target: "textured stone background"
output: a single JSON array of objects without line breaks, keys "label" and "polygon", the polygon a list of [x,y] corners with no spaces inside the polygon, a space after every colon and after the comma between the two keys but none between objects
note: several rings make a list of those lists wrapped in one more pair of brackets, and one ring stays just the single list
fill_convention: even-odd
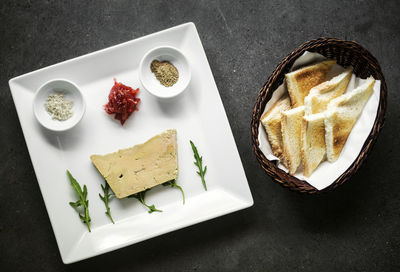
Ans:
[{"label": "textured stone background", "polygon": [[[400,100],[398,88],[400,53],[400,5],[398,1],[175,1],[3,1],[0,4],[0,106],[2,112],[0,120],[0,271],[7,271],[121,271],[232,271],[394,271],[400,269],[400,187],[399,158]],[[159,237],[116,251],[71,265],[64,265],[61,261],[56,243],[35,176],[8,86],[8,80],[13,77],[62,61],[189,21],[196,24],[218,86],[236,141],[256,204],[251,208]],[[322,36],[335,37],[357,41],[371,51],[379,61],[386,77],[389,94],[386,124],[368,160],[350,182],[331,193],[319,196],[306,196],[291,192],[272,182],[259,166],[251,150],[249,123],[253,105],[259,89],[280,60],[301,43]]]}]

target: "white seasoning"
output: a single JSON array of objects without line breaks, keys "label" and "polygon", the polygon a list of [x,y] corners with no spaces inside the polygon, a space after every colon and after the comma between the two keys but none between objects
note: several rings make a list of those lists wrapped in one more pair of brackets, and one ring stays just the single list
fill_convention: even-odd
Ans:
[{"label": "white seasoning", "polygon": [[68,119],[72,116],[72,110],[73,102],[69,100],[66,99],[62,93],[54,93],[49,95],[45,104],[45,107],[48,113],[51,115],[52,119],[58,120],[60,121],[64,121]]}]

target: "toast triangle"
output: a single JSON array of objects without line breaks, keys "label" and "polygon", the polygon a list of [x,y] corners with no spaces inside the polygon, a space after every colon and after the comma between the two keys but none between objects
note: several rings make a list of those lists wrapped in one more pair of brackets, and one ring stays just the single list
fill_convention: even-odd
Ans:
[{"label": "toast triangle", "polygon": [[293,108],[304,105],[304,99],[309,93],[310,89],[316,86],[325,81],[326,77],[328,73],[332,67],[336,62],[335,60],[327,60],[313,65],[307,66],[302,68],[286,74],[285,76],[287,87],[290,97]]},{"label": "toast triangle", "polygon": [[305,110],[306,115],[318,113],[325,111],[329,102],[333,99],[343,94],[347,88],[351,78],[353,69],[349,68],[342,73],[336,76],[330,80],[322,83],[312,88],[309,93],[304,100]]},{"label": "toast triangle", "polygon": [[334,99],[328,104],[328,108],[326,112],[325,125],[326,132],[325,135],[325,139],[327,150],[327,157],[330,162],[333,162],[337,160],[355,123],[361,114],[364,107],[373,92],[373,88],[375,81],[371,75],[365,82],[355,89]]},{"label": "toast triangle", "polygon": [[325,135],[325,126],[324,122],[325,118],[325,113],[319,113],[306,116],[303,118],[302,131],[302,153],[303,175],[309,178],[312,173],[324,159],[326,154]]},{"label": "toast triangle", "polygon": [[302,119],[304,115],[304,105],[299,107],[282,112],[282,121],[281,125],[282,131],[283,153],[284,162],[289,171],[291,175],[295,174],[296,170],[300,166],[301,162],[301,133]]},{"label": "toast triangle", "polygon": [[288,95],[284,95],[266,112],[261,116],[261,122],[266,132],[268,140],[270,144],[273,154],[277,157],[282,160],[282,134],[281,130],[282,112],[290,109],[290,99]]}]

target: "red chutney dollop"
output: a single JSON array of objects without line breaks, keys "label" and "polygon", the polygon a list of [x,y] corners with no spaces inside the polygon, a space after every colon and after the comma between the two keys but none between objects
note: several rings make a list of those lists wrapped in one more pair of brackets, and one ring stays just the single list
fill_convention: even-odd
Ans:
[{"label": "red chutney dollop", "polygon": [[139,88],[135,89],[118,82],[114,77],[114,85],[110,91],[108,98],[109,99],[108,103],[104,106],[105,110],[108,114],[115,114],[115,119],[120,120],[121,125],[123,125],[130,115],[135,111],[139,110],[137,106],[141,99],[136,97],[139,91]]}]

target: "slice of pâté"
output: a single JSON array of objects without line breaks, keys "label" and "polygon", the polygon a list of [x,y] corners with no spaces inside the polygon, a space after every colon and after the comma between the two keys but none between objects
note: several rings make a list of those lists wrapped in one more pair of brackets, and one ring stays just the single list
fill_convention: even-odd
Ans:
[{"label": "slice of p\u00e2t\u00e9", "polygon": [[105,179],[115,194],[117,198],[123,198],[163,183],[177,178],[178,171],[177,154],[177,133],[175,129],[171,129],[153,137],[144,143],[125,149],[121,149],[116,152],[104,155],[92,155],[90,158],[93,163],[100,173]]}]

